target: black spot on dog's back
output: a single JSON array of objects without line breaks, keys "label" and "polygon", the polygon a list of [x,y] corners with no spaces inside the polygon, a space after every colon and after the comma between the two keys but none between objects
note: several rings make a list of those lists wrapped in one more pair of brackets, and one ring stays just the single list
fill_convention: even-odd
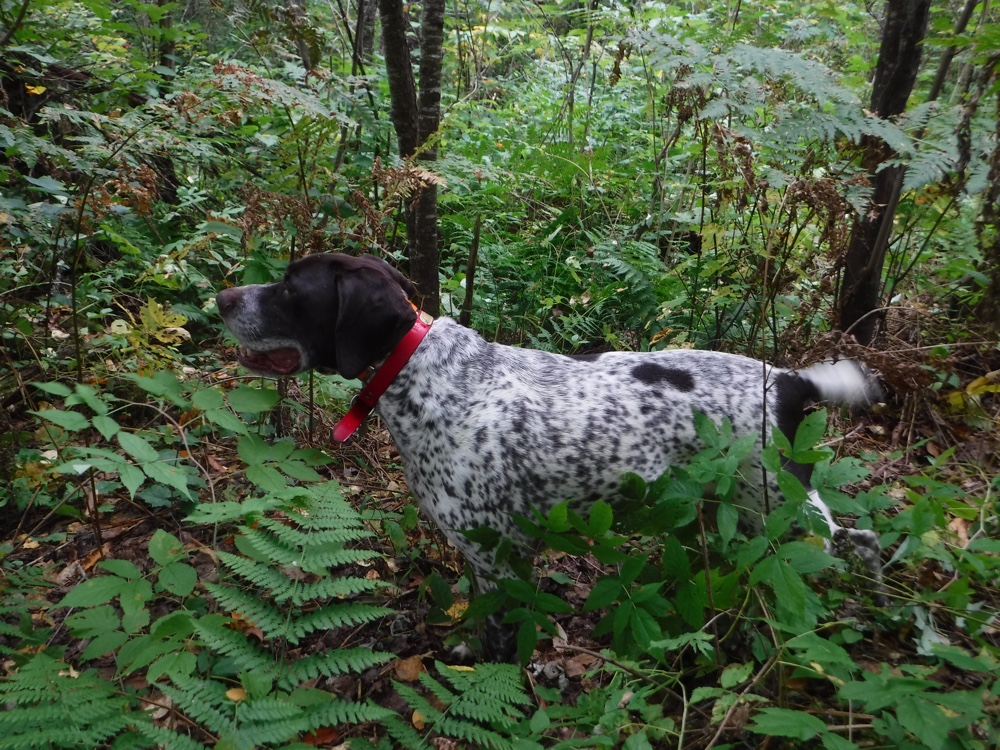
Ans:
[{"label": "black spot on dog's back", "polygon": [[695,386],[693,377],[690,372],[680,369],[667,367],[656,363],[648,362],[636,366],[632,371],[633,376],[640,381],[648,385],[667,384],[682,392],[691,392]]}]

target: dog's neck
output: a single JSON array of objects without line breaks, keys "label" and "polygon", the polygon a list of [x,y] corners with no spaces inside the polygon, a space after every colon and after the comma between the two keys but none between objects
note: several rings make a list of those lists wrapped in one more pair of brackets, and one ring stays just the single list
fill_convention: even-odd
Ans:
[{"label": "dog's neck", "polygon": [[396,378],[429,331],[433,322],[433,317],[413,306],[417,314],[413,325],[384,360],[362,375],[364,386],[354,398],[347,414],[338,422],[333,431],[333,439],[339,443],[346,442],[361,426],[374,409],[380,397]]}]

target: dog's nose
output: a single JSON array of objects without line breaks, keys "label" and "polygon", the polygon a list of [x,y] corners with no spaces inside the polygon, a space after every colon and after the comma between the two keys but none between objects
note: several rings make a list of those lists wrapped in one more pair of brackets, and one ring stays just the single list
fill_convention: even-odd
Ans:
[{"label": "dog's nose", "polygon": [[241,288],[237,287],[225,289],[219,292],[216,298],[217,305],[220,313],[224,317],[233,311],[238,304],[242,293]]}]

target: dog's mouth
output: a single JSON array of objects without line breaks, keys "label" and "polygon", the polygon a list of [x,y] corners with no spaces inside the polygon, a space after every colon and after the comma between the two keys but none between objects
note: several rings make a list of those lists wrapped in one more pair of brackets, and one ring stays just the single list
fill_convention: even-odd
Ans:
[{"label": "dog's mouth", "polygon": [[300,371],[302,358],[300,353],[296,348],[286,347],[263,351],[255,350],[241,346],[238,355],[239,362],[246,368],[265,375],[282,376],[294,374]]}]

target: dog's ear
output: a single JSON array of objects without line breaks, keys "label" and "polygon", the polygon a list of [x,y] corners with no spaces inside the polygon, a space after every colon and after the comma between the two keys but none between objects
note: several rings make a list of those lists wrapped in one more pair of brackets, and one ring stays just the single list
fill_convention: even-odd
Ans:
[{"label": "dog's ear", "polygon": [[350,267],[341,269],[337,279],[338,305],[336,328],[336,370],[347,379],[356,378],[371,364],[387,356],[415,322],[417,314],[407,299],[414,291],[413,285],[395,269],[377,258],[367,256],[354,259]]}]

